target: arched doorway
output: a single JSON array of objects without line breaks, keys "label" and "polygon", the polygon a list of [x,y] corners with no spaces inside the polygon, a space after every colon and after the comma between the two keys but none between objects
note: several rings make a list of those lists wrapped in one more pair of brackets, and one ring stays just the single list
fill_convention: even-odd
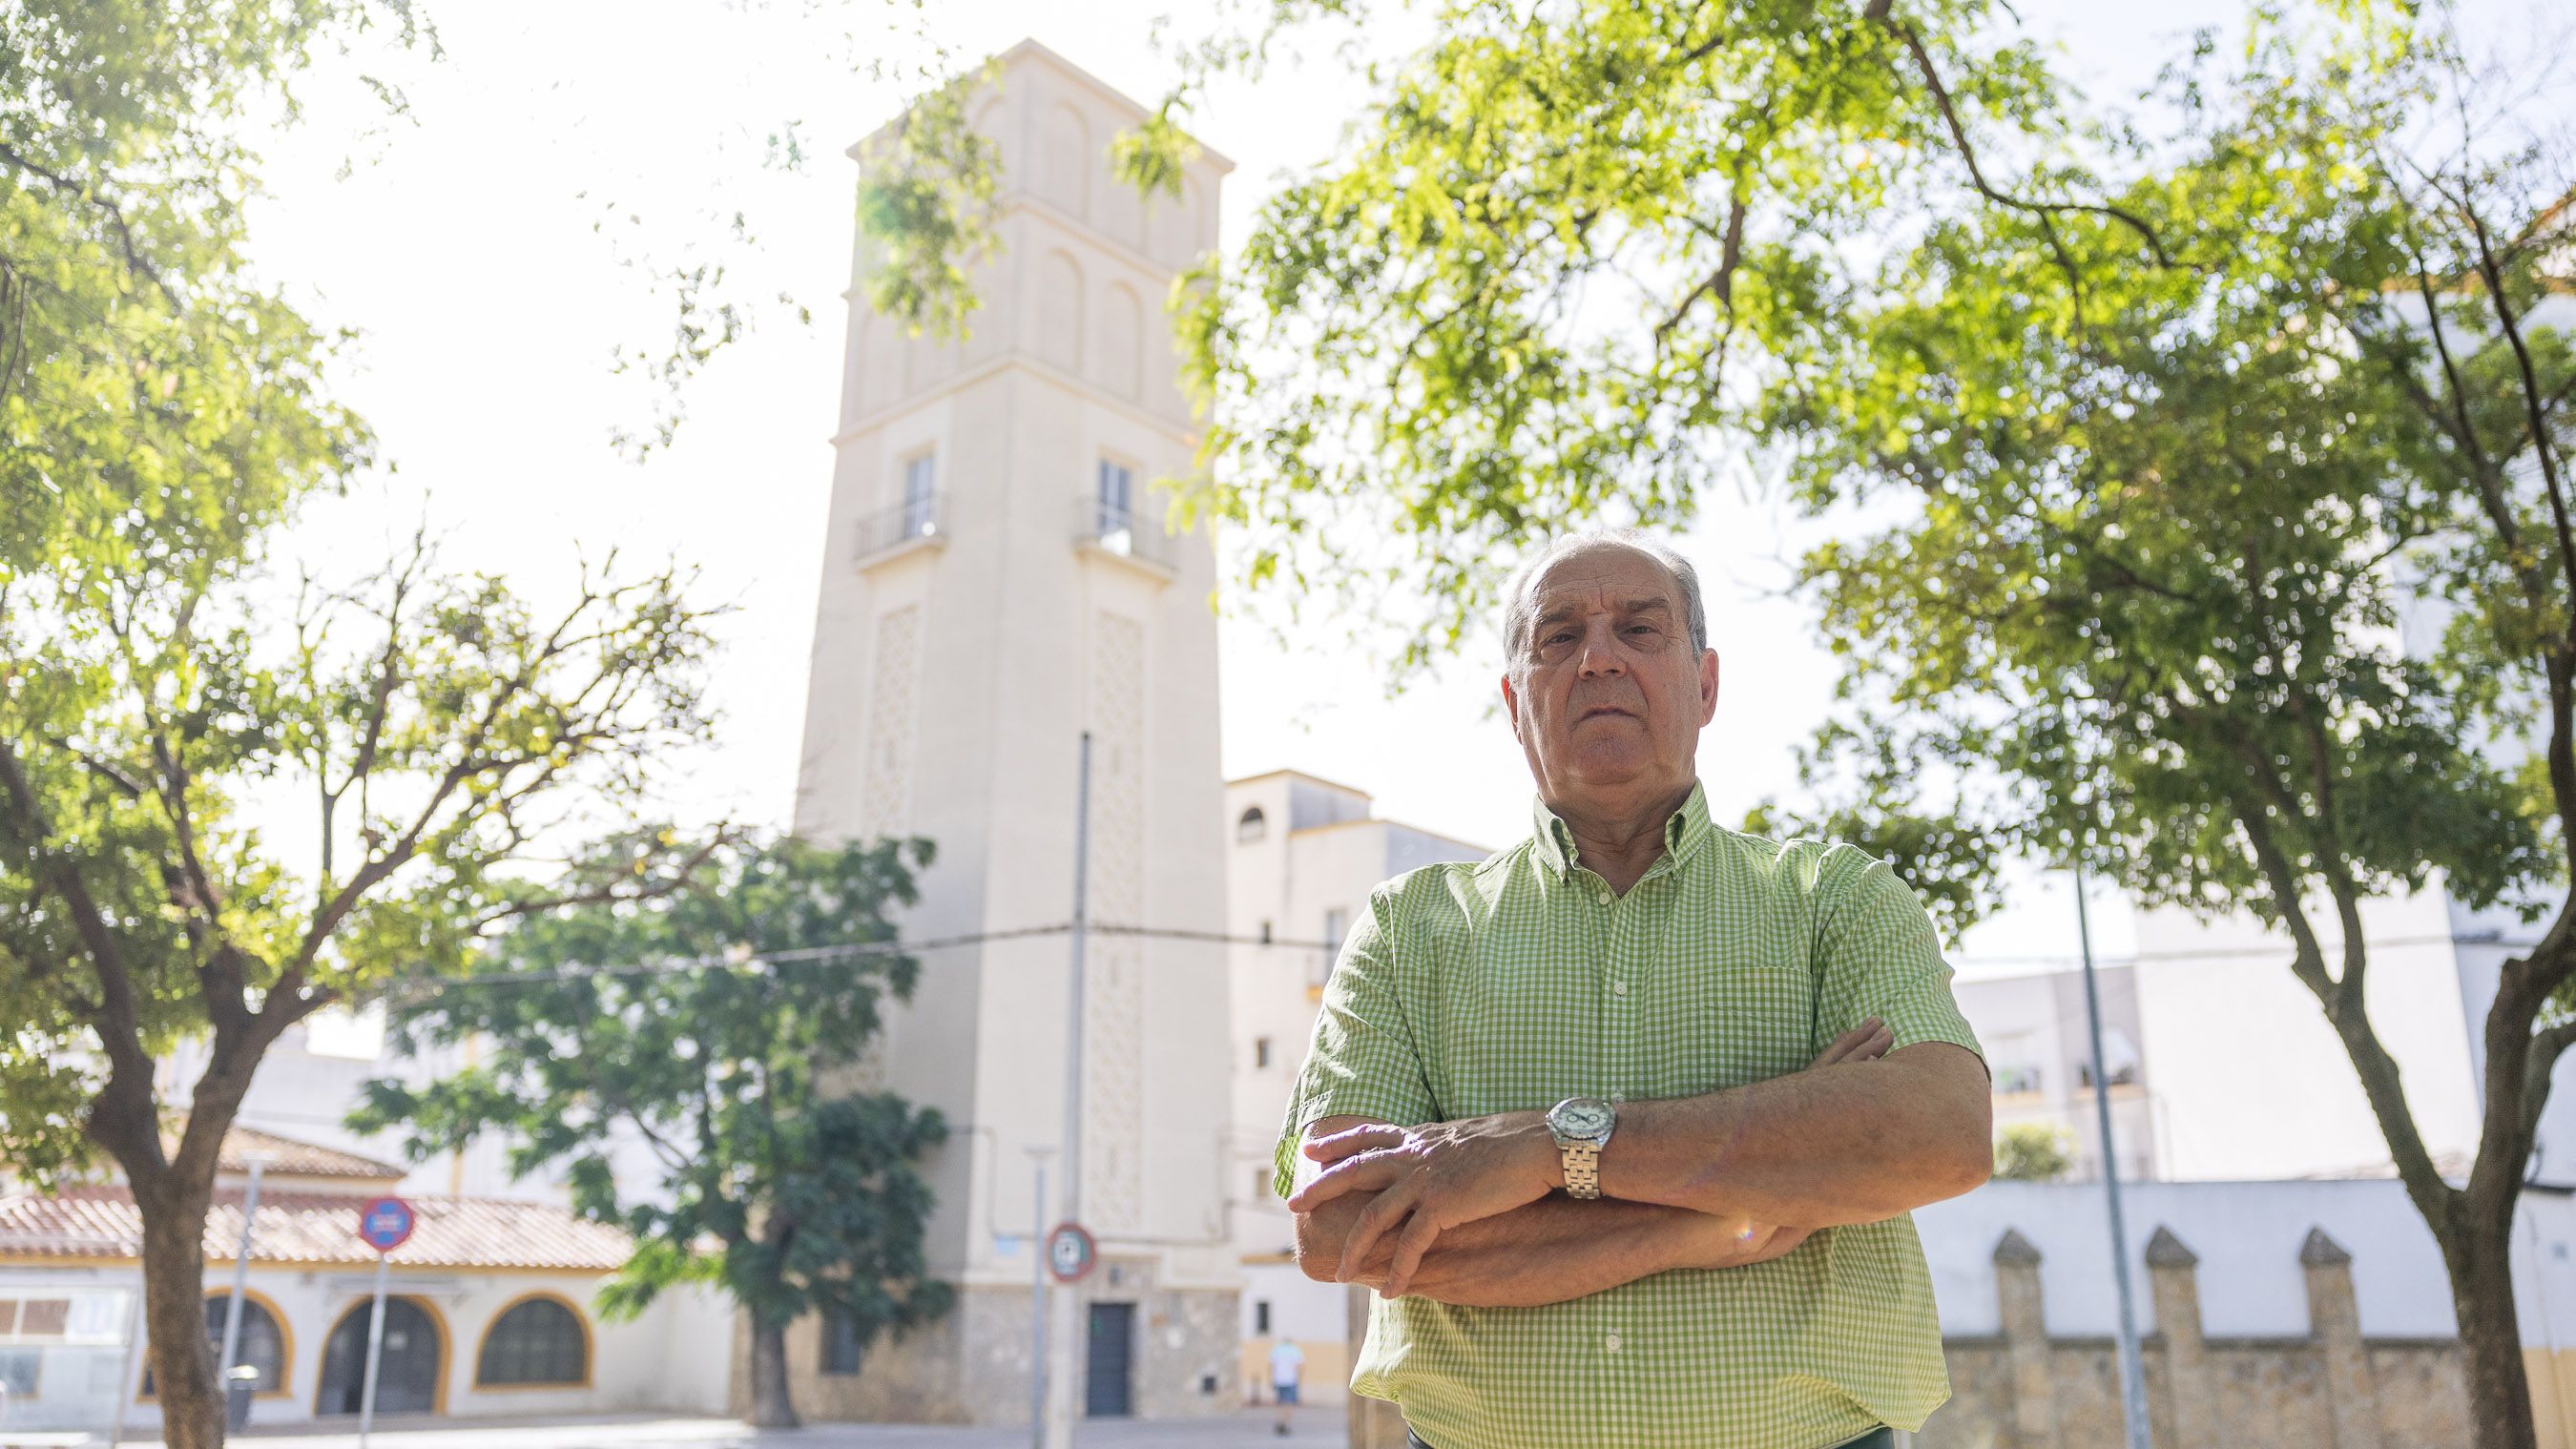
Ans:
[{"label": "arched doorway", "polygon": [[[438,1389],[446,1357],[442,1331],[432,1313],[414,1299],[388,1296],[385,1303],[384,1335],[375,1406],[379,1415],[431,1413],[438,1409]],[[316,1416],[354,1415],[361,1411],[372,1300],[362,1300],[345,1311],[327,1339],[316,1405]]]}]

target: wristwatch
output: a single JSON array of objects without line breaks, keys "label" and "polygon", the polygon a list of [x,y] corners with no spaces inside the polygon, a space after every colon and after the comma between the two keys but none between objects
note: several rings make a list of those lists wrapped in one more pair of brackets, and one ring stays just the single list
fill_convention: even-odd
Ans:
[{"label": "wristwatch", "polygon": [[1612,1103],[1598,1098],[1576,1097],[1563,1100],[1547,1112],[1546,1123],[1562,1155],[1563,1173],[1569,1195],[1580,1200],[1599,1198],[1598,1157],[1612,1136],[1616,1123],[1616,1108]]}]

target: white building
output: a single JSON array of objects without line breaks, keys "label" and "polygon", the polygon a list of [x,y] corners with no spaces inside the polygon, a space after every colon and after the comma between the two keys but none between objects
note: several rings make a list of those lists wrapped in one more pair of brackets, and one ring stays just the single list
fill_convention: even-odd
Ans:
[{"label": "white building", "polygon": [[[2011,977],[1953,978],[1953,993],[1984,1049],[1992,1081],[1995,1130],[2026,1124],[2054,1129],[2070,1148],[2069,1178],[2098,1179],[2101,1169],[2099,1118],[2092,1089],[2092,1053],[2084,983],[2080,972],[2054,971]],[[2118,1167],[2124,1181],[2167,1177],[2161,1151],[2160,1103],[2141,1048],[2135,968],[2114,965],[2096,971]]]},{"label": "white building", "polygon": [[1348,928],[1380,883],[1427,864],[1483,859],[1489,850],[1370,815],[1368,793],[1295,771],[1280,770],[1227,783],[1223,800],[1230,842],[1227,857],[1228,974],[1232,984],[1233,1112],[1226,1171],[1235,1249],[1243,1266],[1240,1384],[1247,1396],[1267,1395],[1268,1351],[1281,1338],[1296,1340],[1305,1351],[1305,1403],[1338,1404],[1346,1391],[1350,1361],[1346,1322],[1349,1289],[1307,1280],[1293,1262],[1294,1222],[1272,1189],[1273,1159],[1291,1088],[1306,1052],[1321,991]]},{"label": "white building", "polygon": [[[479,1416],[620,1411],[720,1412],[727,1402],[734,1335],[730,1306],[696,1286],[665,1296],[632,1321],[606,1322],[590,1305],[630,1250],[625,1233],[546,1202],[408,1194],[418,1220],[411,1238],[392,1253],[376,1409],[383,1416]],[[403,1167],[251,1129],[228,1133],[206,1228],[206,1324],[210,1342],[221,1343],[241,1241],[249,1159],[263,1161],[235,1361],[256,1370],[252,1422],[275,1425],[355,1416],[362,1386],[377,1254],[356,1236],[361,1204],[398,1188]],[[7,1385],[4,1431],[107,1431],[117,1423],[150,1433],[160,1423],[138,1319],[140,1216],[126,1187],[113,1182],[53,1194],[0,1194],[0,1382]]]},{"label": "white building", "polygon": [[[1152,481],[1186,473],[1197,441],[1160,311],[1177,271],[1215,243],[1216,195],[1230,162],[1202,151],[1188,165],[1179,197],[1144,201],[1110,174],[1108,142],[1149,113],[1041,46],[1008,50],[969,115],[1001,152],[997,251],[973,276],[982,306],[962,344],[914,337],[867,305],[866,282],[876,261],[862,238],[849,295],[847,360],[795,816],[798,833],[820,838],[927,836],[940,852],[903,927],[914,938],[977,937],[1063,926],[1075,889],[1078,745],[1090,734],[1088,911],[1095,923],[1212,935],[1224,927],[1213,551],[1204,534],[1170,535]],[[1095,1413],[1189,1414],[1230,1407],[1238,1272],[1226,1230],[1227,988],[1222,950],[1212,940],[1113,934],[1091,938],[1085,991],[1080,1180],[1060,1209],[1098,1237],[1101,1266],[1082,1285],[1086,1408]],[[1059,1147],[1066,1071],[1069,937],[1060,933],[969,943],[929,954],[915,999],[893,1017],[874,1075],[946,1117],[954,1134],[926,1166],[939,1200],[929,1236],[932,1271],[960,1285],[960,1306],[944,1322],[876,1353],[849,1392],[823,1397],[819,1417],[1026,1422],[1029,1378],[1033,1148]],[[891,128],[851,148],[863,157]]]}]

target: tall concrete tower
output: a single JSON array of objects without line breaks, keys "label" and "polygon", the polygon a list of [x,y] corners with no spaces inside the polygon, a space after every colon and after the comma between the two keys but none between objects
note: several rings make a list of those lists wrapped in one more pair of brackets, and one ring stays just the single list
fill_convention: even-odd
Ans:
[{"label": "tall concrete tower", "polygon": [[[1171,536],[1151,480],[1185,473],[1196,445],[1163,310],[1175,273],[1215,243],[1218,188],[1231,163],[1205,152],[1190,164],[1181,197],[1144,199],[1112,177],[1107,146],[1147,110],[1033,41],[1009,50],[969,114],[1000,150],[999,253],[974,277],[983,304],[962,344],[914,337],[867,306],[868,247],[856,255],[835,470],[795,815],[798,831],[819,838],[925,835],[939,852],[904,927],[917,940],[1020,930],[1068,921],[1074,891],[1078,738],[1091,732],[1089,911],[1095,923],[1218,932],[1225,926],[1213,549],[1203,532]],[[1234,1397],[1237,1269],[1227,1246],[1221,1152],[1229,1095],[1227,982],[1219,945],[1105,933],[1088,939],[1080,1216],[1099,1241],[1100,1265],[1083,1285],[1080,1403],[1091,1412],[1164,1416],[1219,1411]],[[800,1403],[822,1418],[1028,1422],[1033,1147],[1060,1147],[1066,1075],[1069,938],[1055,934],[925,951],[918,994],[896,1017],[867,1074],[946,1115],[953,1135],[933,1161],[932,1268],[962,1290],[947,1321],[854,1360],[808,1324],[789,1348]]]}]

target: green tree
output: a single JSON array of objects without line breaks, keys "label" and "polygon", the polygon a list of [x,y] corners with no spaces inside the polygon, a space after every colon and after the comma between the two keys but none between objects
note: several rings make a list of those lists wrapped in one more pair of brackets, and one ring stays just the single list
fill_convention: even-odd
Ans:
[{"label": "green tree", "polygon": [[2061,1180],[2071,1169],[2072,1159],[2066,1133],[2046,1124],[2023,1123],[2007,1126],[1998,1133],[1995,1143],[1994,1178],[2013,1181],[2045,1182]]},{"label": "green tree", "polygon": [[[1859,839],[1933,844],[1932,877],[1977,878],[2001,854],[2080,862],[2148,905],[2251,912],[2286,933],[2290,968],[2332,1025],[2450,1276],[2479,1444],[2521,1449],[2535,1441],[2512,1292],[2511,1225],[2555,1063],[2576,1034],[2576,915],[2566,895],[2576,804],[2576,547],[2565,474],[2576,373],[2563,294],[2576,248],[2559,151],[2475,99],[2497,93],[2436,31],[2259,14],[2249,46],[2224,70],[2211,47],[2171,79],[2178,134],[2159,145],[2106,134],[2103,149],[2136,177],[2116,197],[2161,239],[2161,256],[2116,220],[1987,212],[1938,220],[1881,266],[1822,273],[1756,329],[1774,372],[1753,417],[1785,451],[1795,492],[1816,509],[1866,503],[1888,526],[1821,546],[1804,561],[1853,703],[1812,758],[1833,822]],[[2544,923],[2535,946],[2507,963],[2480,1032],[2482,1135],[2465,1181],[2449,1181],[2432,1158],[2368,997],[2372,953],[2362,901],[2436,880],[2467,905],[2509,904]]]},{"label": "green tree", "polygon": [[[202,1325],[203,1231],[221,1144],[264,1053],[292,1023],[397,979],[458,969],[478,935],[553,900],[627,898],[671,885],[686,862],[675,847],[649,844],[614,872],[550,869],[541,838],[565,812],[621,814],[646,793],[656,759],[704,737],[699,676],[709,641],[670,572],[627,582],[591,577],[543,616],[493,578],[435,577],[427,554],[343,591],[309,587],[281,606],[276,588],[201,554],[66,550],[49,569],[0,582],[0,1008],[14,1028],[0,1043],[0,1137],[13,1173],[48,1186],[104,1153],[121,1169],[139,1209],[152,1369],[172,1445],[219,1445],[222,1413]],[[244,798],[281,787],[310,792],[315,852],[305,869],[242,820]],[[155,1062],[182,1039],[209,1039],[204,1073],[185,1089],[185,1123],[166,1137]]]},{"label": "green tree", "polygon": [[[890,911],[915,899],[912,871],[932,858],[927,840],[826,848],[787,838],[761,846],[722,844],[685,889],[637,906],[585,905],[528,917],[493,944],[473,975],[400,1000],[391,1017],[391,1039],[406,1049],[480,1040],[477,1064],[429,1086],[374,1081],[350,1125],[369,1132],[402,1123],[415,1161],[496,1130],[508,1134],[515,1173],[565,1163],[579,1211],[624,1226],[637,1240],[632,1258],[599,1298],[603,1313],[631,1315],[677,1283],[709,1283],[731,1296],[751,1320],[754,1421],[762,1427],[793,1426],[783,1335],[795,1320],[817,1311],[842,1318],[861,1344],[945,1313],[954,1290],[928,1277],[921,1237],[933,1194],[913,1164],[947,1135],[939,1113],[856,1086],[857,1066],[881,1028],[884,1003],[908,997],[920,967],[897,947]],[[641,1141],[657,1165],[658,1182],[618,1182],[610,1158],[619,1141]],[[598,857],[607,866],[630,857],[634,845],[615,840]]]},{"label": "green tree", "polygon": [[293,86],[317,45],[349,46],[381,23],[396,46],[422,38],[402,0],[256,0],[214,8],[35,0],[0,13],[0,569],[0,574],[48,564],[57,550],[232,553],[306,489],[334,480],[368,456],[366,432],[328,399],[321,376],[335,341],[244,275],[242,209],[255,184],[243,130],[271,111],[293,112]]}]

